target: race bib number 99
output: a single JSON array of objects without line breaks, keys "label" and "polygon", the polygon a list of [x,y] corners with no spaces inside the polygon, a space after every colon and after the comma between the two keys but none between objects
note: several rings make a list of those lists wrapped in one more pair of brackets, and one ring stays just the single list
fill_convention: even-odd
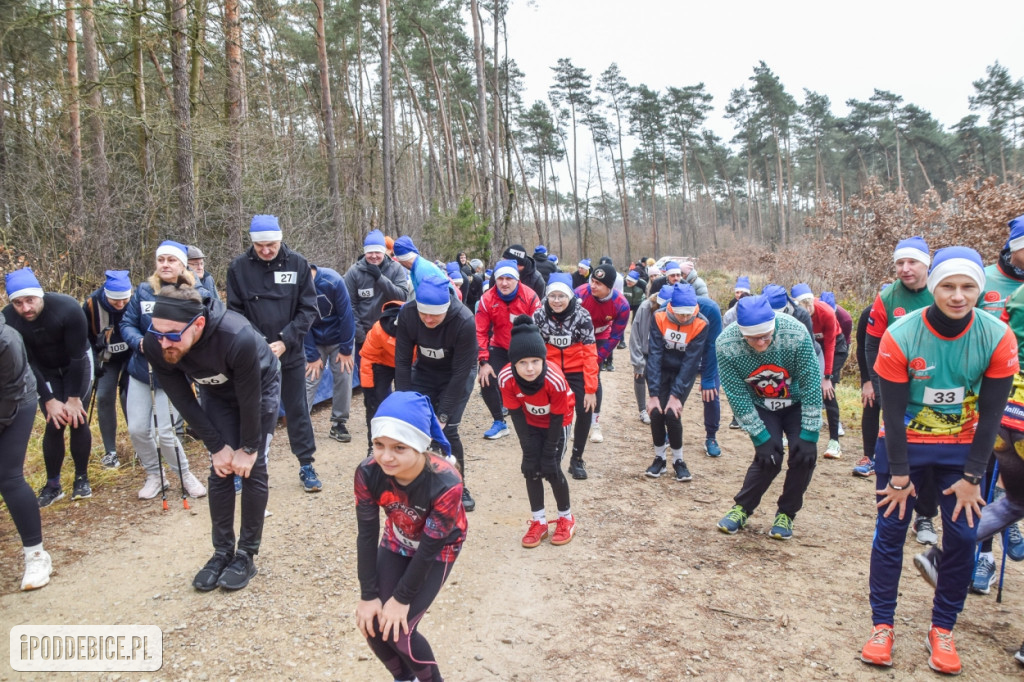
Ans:
[{"label": "race bib number 99", "polygon": [[297,284],[297,272],[293,271],[281,271],[274,273],[274,280],[276,284]]},{"label": "race bib number 99", "polygon": [[678,330],[672,329],[667,329],[663,334],[666,345],[672,348],[685,348],[687,340],[687,334]]},{"label": "race bib number 99", "polygon": [[925,386],[923,402],[927,405],[955,405],[963,403],[965,390],[963,386],[951,388],[941,389],[935,389]]}]

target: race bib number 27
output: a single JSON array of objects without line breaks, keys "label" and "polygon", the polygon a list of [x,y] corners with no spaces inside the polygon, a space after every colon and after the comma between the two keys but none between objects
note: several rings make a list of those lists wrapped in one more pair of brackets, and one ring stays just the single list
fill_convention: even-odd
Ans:
[{"label": "race bib number 27", "polygon": [[274,278],[275,284],[297,284],[297,272],[293,271],[281,271],[274,273]]}]

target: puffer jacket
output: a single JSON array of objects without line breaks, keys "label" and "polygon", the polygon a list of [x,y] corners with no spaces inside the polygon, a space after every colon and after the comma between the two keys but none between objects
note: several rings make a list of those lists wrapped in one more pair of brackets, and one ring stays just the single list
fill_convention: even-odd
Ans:
[{"label": "puffer jacket", "polygon": [[597,392],[598,384],[598,372],[597,349],[592,321],[589,312],[579,303],[578,299],[572,298],[569,304],[575,308],[561,322],[553,316],[546,303],[533,313],[533,320],[538,327],[547,347],[547,360],[560,368],[563,374],[583,372],[585,393],[592,394]]}]

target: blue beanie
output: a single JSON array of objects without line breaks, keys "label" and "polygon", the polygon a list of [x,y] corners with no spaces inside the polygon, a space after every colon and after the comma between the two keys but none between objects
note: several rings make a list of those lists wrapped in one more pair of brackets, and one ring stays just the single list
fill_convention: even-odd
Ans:
[{"label": "blue beanie", "polygon": [[1008,222],[1010,229],[1010,234],[1005,246],[1012,252],[1019,250],[1024,248],[1024,215],[1021,215]]},{"label": "blue beanie", "polygon": [[252,217],[250,228],[250,238],[253,243],[260,242],[267,242],[282,241],[283,235],[277,217],[272,215],[258,215]]},{"label": "blue beanie", "polygon": [[430,400],[426,396],[415,392],[397,391],[390,394],[379,406],[371,422],[371,432],[373,438],[384,436],[400,441],[420,452],[425,452],[429,447],[432,439],[439,444],[446,455],[451,453],[451,447],[432,408]]},{"label": "blue beanie", "polygon": [[376,229],[369,232],[364,240],[363,249],[365,253],[375,252],[386,253],[387,249],[385,235],[379,230]]},{"label": "blue beanie", "polygon": [[813,292],[808,284],[804,283],[798,283],[792,287],[791,295],[795,301],[799,302],[807,298],[813,299],[814,297]]},{"label": "blue beanie", "polygon": [[490,269],[486,269],[484,274],[487,279],[489,279],[492,275],[494,270]]},{"label": "blue beanie", "polygon": [[547,251],[546,246],[542,245],[538,245],[534,250],[534,254],[537,255],[546,255]]},{"label": "blue beanie", "polygon": [[763,289],[761,294],[768,302],[771,308],[776,311],[781,311],[788,305],[788,296],[785,289],[779,285],[771,284],[767,284]]},{"label": "blue beanie", "polygon": [[659,309],[667,306],[672,297],[676,285],[670,284],[664,284],[658,292],[656,299],[659,306]]},{"label": "blue beanie", "polygon": [[983,263],[979,254],[972,248],[960,246],[954,246],[941,249],[937,251],[928,276],[927,285],[929,291],[933,293],[939,282],[952,275],[965,275],[973,279],[981,291],[985,290],[986,280]]},{"label": "blue beanie", "polygon": [[[161,255],[169,255],[179,260],[183,265],[187,267],[187,247],[179,242],[168,240],[164,240],[158,247],[155,254],[157,257]],[[270,240],[253,240],[256,241],[272,241]]]},{"label": "blue beanie", "polygon": [[432,315],[443,314],[448,311],[450,304],[449,284],[448,280],[435,274],[431,274],[425,277],[416,288],[416,305],[419,312]]},{"label": "blue beanie", "polygon": [[667,261],[662,267],[662,271],[666,276],[672,274],[678,274],[682,275],[682,270],[680,264],[676,262],[672,261]]},{"label": "blue beanie", "polygon": [[519,273],[517,261],[513,260],[501,260],[495,265],[494,272],[494,278],[505,277],[513,277],[517,280],[520,280],[520,273]]},{"label": "blue beanie", "polygon": [[449,262],[446,266],[446,271],[449,278],[455,282],[463,282],[463,275],[460,266],[458,262]]},{"label": "blue beanie", "polygon": [[776,314],[765,295],[744,297],[736,303],[737,313],[737,324],[743,336],[756,336],[770,332],[774,330]]},{"label": "blue beanie", "polygon": [[740,291],[748,293],[751,293],[751,289],[750,280],[748,276],[739,276],[737,279],[735,287],[734,286],[735,291]]},{"label": "blue beanie", "polygon": [[820,300],[830,306],[833,310],[837,310],[837,302],[835,296],[833,292],[823,292],[820,296]]},{"label": "blue beanie", "polygon": [[130,299],[132,292],[132,285],[130,279],[128,270],[107,270],[105,273],[104,293],[109,299],[116,300],[121,300]]},{"label": "blue beanie", "polygon": [[589,270],[591,266],[591,260],[589,259],[583,259],[578,263],[578,267],[580,267],[585,268]]},{"label": "blue beanie", "polygon": [[560,292],[572,299],[575,295],[572,285],[572,279],[571,275],[567,273],[555,272],[549,278],[545,292],[545,295],[549,295],[553,292]]},{"label": "blue beanie", "polygon": [[674,314],[683,315],[691,315],[696,311],[697,303],[697,297],[692,285],[682,282],[676,285],[671,295],[669,311]]},{"label": "blue beanie", "polygon": [[396,258],[400,261],[406,261],[413,260],[415,256],[420,254],[412,240],[411,237],[403,235],[398,238],[394,243],[393,251]]},{"label": "blue beanie", "polygon": [[635,270],[630,270],[625,278],[627,281],[631,280],[636,283],[640,278],[639,273]]},{"label": "blue beanie", "polygon": [[16,298],[29,296],[44,297],[44,291],[41,286],[33,271],[30,267],[25,267],[10,273],[5,276],[5,282],[8,298],[12,300]]},{"label": "blue beanie", "polygon": [[551,263],[552,262],[557,265],[559,261],[558,256],[554,254],[549,254],[548,259]]},{"label": "blue beanie", "polygon": [[911,259],[919,261],[926,265],[930,265],[931,261],[929,254],[929,248],[924,239],[920,236],[915,236],[900,241],[897,245],[893,255],[894,262],[903,259]]}]

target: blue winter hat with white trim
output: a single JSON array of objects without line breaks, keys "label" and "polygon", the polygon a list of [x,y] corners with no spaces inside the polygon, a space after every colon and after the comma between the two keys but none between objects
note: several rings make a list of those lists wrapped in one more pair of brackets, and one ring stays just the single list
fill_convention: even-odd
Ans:
[{"label": "blue winter hat with white trim", "polygon": [[546,246],[542,245],[535,246],[534,253],[536,255],[546,255],[547,251]]},{"label": "blue winter hat with white trim", "polygon": [[512,277],[520,281],[520,273],[518,269],[517,261],[509,259],[510,260],[502,260],[497,263],[494,269],[494,276],[496,279],[500,277]]},{"label": "blue winter hat with white trim", "polygon": [[830,306],[833,310],[837,310],[837,301],[833,292],[822,292],[820,296],[820,300]]},{"label": "blue winter hat with white trim", "polygon": [[373,252],[386,253],[387,249],[385,236],[382,231],[375,229],[367,233],[363,246],[364,254]]},{"label": "blue winter hat with white trim", "polygon": [[463,283],[463,275],[460,266],[458,262],[450,262],[446,264],[446,271],[449,278],[454,282],[459,283]]},{"label": "blue winter hat with white trim", "polygon": [[630,281],[634,282],[634,283],[638,281],[640,277],[639,273],[635,270],[630,270],[624,280],[628,282]]},{"label": "blue winter hat with white trim", "polygon": [[443,314],[448,311],[450,304],[449,283],[447,279],[432,273],[425,277],[416,288],[416,306],[418,311],[425,314],[436,315]]},{"label": "blue winter hat with white trim", "polygon": [[766,300],[770,306],[775,311],[782,311],[788,304],[788,296],[786,291],[783,286],[772,284],[767,284],[763,289],[761,294]]},{"label": "blue winter hat with white trim", "polygon": [[129,270],[105,270],[105,281],[103,289],[106,297],[112,300],[125,300],[130,298],[132,294],[132,287]]},{"label": "blue winter hat with white trim", "polygon": [[799,302],[805,299],[813,299],[814,297],[813,292],[809,285],[805,283],[798,283],[791,288],[791,295],[795,301]]},{"label": "blue winter hat with white trim", "polygon": [[1004,247],[1013,252],[1024,248],[1024,215],[1020,215],[1007,223],[1010,228],[1010,235]]},{"label": "blue winter hat with white trim", "polygon": [[744,275],[737,278],[736,284],[734,288],[735,291],[739,291],[747,293],[751,293],[751,286],[749,277]]},{"label": "blue winter hat with white trim", "polygon": [[766,296],[746,296],[736,303],[737,313],[737,324],[743,336],[756,336],[768,333],[774,330],[776,313]]},{"label": "blue winter hat with white trim", "polygon": [[277,217],[273,215],[258,214],[253,216],[250,226],[250,238],[253,243],[262,242],[270,242],[281,241],[284,237]]},{"label": "blue winter hat with white trim", "polygon": [[445,436],[428,398],[420,393],[401,391],[397,391],[390,394],[379,406],[371,422],[371,433],[373,438],[388,437],[399,441],[420,452],[425,452],[429,447],[432,440],[439,444],[446,455],[451,453],[451,445]]},{"label": "blue winter hat with white trim", "polygon": [[415,258],[419,252],[410,236],[404,235],[398,238],[394,243],[393,248],[393,252],[397,260],[406,262]]},{"label": "blue winter hat with white trim", "polygon": [[902,259],[911,259],[919,261],[927,265],[931,265],[931,258],[929,254],[929,248],[926,242],[921,236],[914,236],[910,238],[902,240],[898,243],[894,251],[893,260],[895,262]]},{"label": "blue winter hat with white trim", "polygon": [[[179,260],[183,266],[187,266],[187,247],[181,243],[171,240],[164,240],[158,247],[155,255],[158,257],[162,255],[169,255]],[[261,241],[271,241],[269,240],[258,240]]]},{"label": "blue winter hat with white trim", "polygon": [[553,263],[557,265],[559,261],[559,259],[557,255],[553,254],[549,254],[548,256],[548,260]]},{"label": "blue winter hat with white trim", "polygon": [[30,296],[43,297],[44,291],[33,271],[30,267],[25,267],[7,274],[5,280],[7,295],[10,300],[22,297]]},{"label": "blue winter hat with white trim", "polygon": [[676,285],[672,284],[666,284],[661,287],[656,296],[656,301],[660,309],[666,307],[670,301]]},{"label": "blue winter hat with white trim", "polygon": [[927,285],[928,290],[933,293],[938,284],[947,277],[955,275],[964,275],[974,280],[980,290],[985,290],[986,280],[983,262],[978,252],[971,248],[962,246],[955,246],[939,249],[936,253],[928,276]]},{"label": "blue winter hat with white trim", "polygon": [[591,260],[589,259],[583,259],[578,263],[578,267],[585,268],[589,270],[591,267]]},{"label": "blue winter hat with white trim", "polygon": [[672,261],[670,261],[665,263],[662,267],[663,273],[667,276],[673,274],[677,274],[682,275],[682,271],[681,267],[679,263]]},{"label": "blue winter hat with white trim", "polygon": [[676,285],[671,295],[669,311],[674,314],[686,316],[695,313],[697,306],[697,297],[694,288],[689,283],[681,282]]},{"label": "blue winter hat with white trim", "polygon": [[545,292],[546,296],[554,292],[560,292],[572,299],[575,295],[572,285],[572,277],[568,273],[554,272],[550,277]]}]

